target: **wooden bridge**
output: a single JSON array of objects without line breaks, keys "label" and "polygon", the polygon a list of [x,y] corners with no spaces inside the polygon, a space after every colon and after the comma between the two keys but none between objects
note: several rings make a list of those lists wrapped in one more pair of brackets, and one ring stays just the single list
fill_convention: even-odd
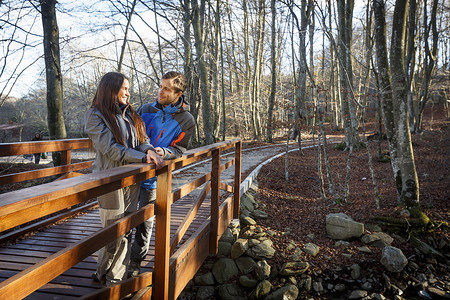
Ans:
[{"label": "wooden bridge", "polygon": [[[91,143],[89,139],[63,140],[0,144],[0,156],[9,156],[43,152],[61,151],[63,165],[27,172],[0,176],[0,185],[56,175],[61,176],[61,180],[0,194],[0,251],[0,299],[119,299],[133,293],[133,299],[176,299],[209,254],[217,253],[218,240],[233,218],[237,218],[239,213],[242,145],[240,140],[227,141],[187,151],[183,157],[165,162],[163,169],[155,170],[154,165],[142,164],[131,164],[97,173],[81,174],[76,172],[92,166],[92,161],[71,164],[71,150],[90,149]],[[125,280],[114,286],[104,287],[92,280],[91,275],[95,271],[97,258],[96,251],[129,231],[153,215],[156,215],[155,236],[139,276]],[[95,197],[119,188],[128,186],[158,175],[156,204],[150,204],[102,229]],[[172,172],[211,157],[211,170],[173,190],[172,184]],[[234,178],[231,184],[221,183],[221,173],[234,165]],[[234,157],[225,161],[224,152],[230,152],[234,148]],[[75,218],[67,219],[70,211],[80,214]],[[56,221],[60,222],[44,229],[38,229]],[[193,197],[191,192],[197,189],[202,191]],[[8,242],[17,239],[21,240],[16,243]],[[24,239],[23,234],[32,235]]]}]

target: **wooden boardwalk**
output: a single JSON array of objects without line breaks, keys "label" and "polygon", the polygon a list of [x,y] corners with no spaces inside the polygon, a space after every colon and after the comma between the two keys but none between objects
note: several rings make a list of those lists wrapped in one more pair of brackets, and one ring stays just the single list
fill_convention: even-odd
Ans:
[{"label": "wooden boardwalk", "polygon": [[[86,148],[89,140],[33,142],[10,144],[0,144],[0,156],[15,155],[37,152],[64,151],[64,166],[35,171],[0,176],[4,183],[11,183],[63,173],[65,179],[6,193],[0,195],[0,232],[11,229],[29,222],[77,204],[86,204],[88,200],[117,189],[137,183],[148,177],[158,176],[156,202],[128,215],[104,228],[101,226],[98,207],[78,216],[34,232],[16,242],[4,244],[0,247],[0,300],[29,299],[119,299],[134,292],[139,292],[133,299],[176,299],[208,255],[217,251],[219,238],[230,222],[239,214],[242,142],[238,140],[227,141],[187,151],[183,157],[165,162],[161,169],[155,171],[154,166],[146,164],[131,164],[96,173],[72,175],[71,171],[89,167],[92,162],[71,165],[71,150]],[[97,250],[130,230],[154,214],[156,220],[149,252],[141,269],[141,274],[109,287],[104,287],[91,279],[97,265]],[[183,178],[175,174],[191,164],[203,163],[205,158],[210,158],[200,172],[188,171]],[[235,147],[234,157],[221,157],[221,152]],[[227,169],[232,174],[222,177],[221,173]]]},{"label": "wooden boardwalk", "polygon": [[[33,265],[45,258],[97,231],[102,228],[99,215],[98,209],[94,209],[73,219],[67,220],[38,232],[30,238],[23,239],[19,243],[0,248],[0,282]],[[24,299],[75,299],[99,289],[103,287],[99,283],[92,280],[91,275],[95,271],[97,260],[97,252],[76,265],[30,295]],[[175,233],[192,205],[194,200],[185,197],[172,205],[171,218],[171,236]],[[210,216],[210,202],[208,197],[202,205],[190,227],[183,238],[182,243]],[[142,265],[141,272],[152,271],[154,258],[155,244],[155,236],[153,231],[149,252]]]}]

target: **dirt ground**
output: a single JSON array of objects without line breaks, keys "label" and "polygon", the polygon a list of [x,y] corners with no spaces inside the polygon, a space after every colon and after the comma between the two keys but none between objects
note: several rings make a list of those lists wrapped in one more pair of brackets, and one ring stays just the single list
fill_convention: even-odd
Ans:
[{"label": "dirt ground", "polygon": [[[397,195],[394,187],[392,170],[390,162],[379,162],[377,151],[377,138],[369,140],[372,156],[376,183],[380,196],[380,209],[376,209],[373,183],[368,164],[368,150],[364,149],[354,151],[351,160],[351,171],[349,183],[349,195],[347,201],[339,205],[333,203],[333,198],[329,191],[325,165],[321,166],[326,194],[326,199],[321,198],[316,155],[317,151],[313,149],[304,149],[302,157],[296,152],[289,154],[289,180],[285,181],[285,157],[280,157],[262,168],[258,178],[258,199],[269,216],[268,220],[258,220],[258,225],[281,232],[290,232],[286,235],[280,235],[274,243],[278,249],[277,253],[284,252],[288,244],[293,242],[300,246],[308,242],[320,245],[322,251],[315,257],[311,257],[312,270],[320,272],[341,265],[348,265],[363,261],[367,263],[373,262],[373,268],[383,268],[379,262],[379,253],[367,254],[358,251],[358,247],[365,246],[360,242],[352,243],[350,247],[338,248],[334,246],[335,242],[326,236],[326,214],[341,212],[351,216],[354,220],[366,224],[366,231],[370,232],[371,224],[381,225],[374,217],[379,216],[400,217],[400,210],[397,206]],[[450,222],[450,161],[450,122],[440,108],[435,108],[431,123],[431,113],[427,111],[424,119],[425,129],[423,133],[412,135],[416,168],[420,187],[420,204],[423,211],[434,221]],[[339,196],[343,198],[346,173],[346,163],[348,152],[334,149],[330,144],[328,150],[334,187]],[[448,227],[430,228],[433,233],[421,232],[413,232],[426,241],[428,236],[432,236],[437,240],[445,240],[449,246]],[[383,230],[402,237],[406,242],[411,231],[398,231],[392,226],[383,226]],[[415,253],[410,243],[399,243],[397,238],[393,245],[403,250],[407,257]],[[375,133],[376,123],[366,123],[367,136]],[[383,152],[388,151],[387,140],[382,140],[381,147]],[[284,261],[283,257],[275,255],[274,260],[278,259],[280,264]],[[352,254],[351,258],[342,255],[343,251]],[[328,137],[336,133],[329,132]]]}]

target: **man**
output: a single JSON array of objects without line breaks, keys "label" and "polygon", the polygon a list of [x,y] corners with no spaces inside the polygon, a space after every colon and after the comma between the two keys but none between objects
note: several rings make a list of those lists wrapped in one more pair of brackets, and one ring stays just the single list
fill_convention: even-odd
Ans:
[{"label": "man", "polygon": [[[150,143],[154,146],[157,153],[164,159],[174,159],[182,156],[188,146],[194,127],[194,118],[189,112],[189,107],[183,94],[187,85],[185,76],[180,73],[172,71],[164,74],[160,84],[158,100],[153,103],[148,103],[141,106],[137,111],[145,122],[146,132],[150,139]],[[155,217],[154,216],[137,227],[134,241],[132,245],[128,276],[137,276],[140,272],[140,264],[144,259],[148,251]],[[139,205],[142,207],[156,200],[156,176],[141,182]]]}]

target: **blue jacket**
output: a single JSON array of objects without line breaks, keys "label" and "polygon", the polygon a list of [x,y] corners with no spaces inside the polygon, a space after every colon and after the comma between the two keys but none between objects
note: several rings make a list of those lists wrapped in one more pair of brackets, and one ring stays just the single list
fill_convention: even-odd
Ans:
[{"label": "blue jacket", "polygon": [[[145,122],[146,132],[150,139],[150,143],[155,147],[161,147],[164,151],[163,159],[174,159],[182,156],[188,146],[194,127],[194,118],[189,112],[189,106],[185,99],[183,94],[175,105],[169,105],[165,108],[157,102],[144,104],[137,111]],[[156,189],[156,176],[141,182],[141,186],[146,189]]]}]

